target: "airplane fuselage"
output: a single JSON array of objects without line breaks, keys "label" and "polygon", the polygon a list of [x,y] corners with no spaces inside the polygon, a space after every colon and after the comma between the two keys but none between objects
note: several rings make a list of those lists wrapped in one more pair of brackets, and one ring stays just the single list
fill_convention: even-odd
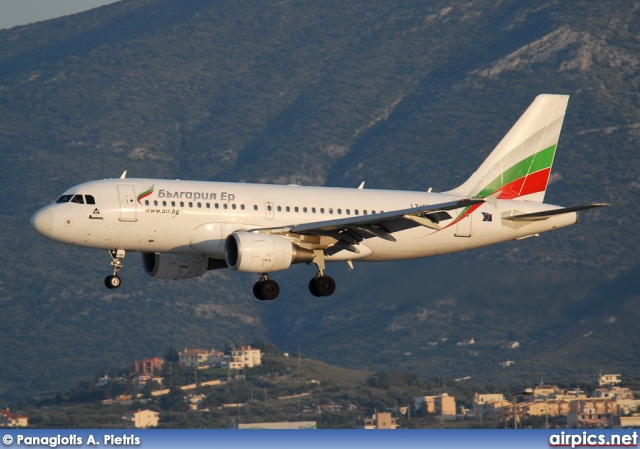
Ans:
[{"label": "airplane fuselage", "polygon": [[[149,179],[108,179],[80,184],[69,189],[60,197],[81,195],[83,203],[70,201],[50,204],[37,213],[42,225],[35,225],[38,230],[50,239],[81,247],[159,253],[201,254],[214,259],[224,259],[224,243],[227,236],[236,231],[265,228],[281,228],[306,223],[376,214],[383,212],[449,202],[464,199],[447,194],[420,192],[251,184]],[[419,226],[395,233],[395,242],[373,237],[359,244],[359,253],[341,251],[325,260],[386,261],[424,257],[461,251],[525,237],[572,224],[577,221],[577,213],[562,214],[545,220],[518,224],[502,218],[517,214],[528,213],[557,208],[548,204],[513,200],[496,200],[496,207],[485,202],[463,218],[458,219],[464,208],[451,211],[451,218],[440,223],[440,230]],[[94,204],[87,204],[87,195],[94,199]]]}]

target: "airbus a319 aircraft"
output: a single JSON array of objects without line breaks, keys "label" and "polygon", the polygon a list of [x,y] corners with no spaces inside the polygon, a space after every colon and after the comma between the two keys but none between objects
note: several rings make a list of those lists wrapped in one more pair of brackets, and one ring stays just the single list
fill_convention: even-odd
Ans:
[{"label": "airbus a319 aircraft", "polygon": [[326,274],[326,262],[387,261],[426,257],[461,251],[528,237],[578,222],[578,211],[605,205],[593,204],[566,208],[543,203],[568,101],[565,95],[539,95],[487,158],[468,180],[455,189],[440,193],[381,190],[358,188],[339,188],[126,178],[126,172],[119,178],[86,182],[70,188],[53,203],[36,212],[30,221],[34,229],[48,239],[76,246],[108,250],[114,272],[104,280],[108,289],[121,286],[120,272],[126,252],[141,252],[144,271],[153,278],[184,279],[203,275],[207,270],[227,268],[260,274],[252,292],[259,300],[274,300],[280,292],[279,284],[268,276],[298,263],[314,264],[318,271],[308,284],[311,294],[319,297],[334,294],[336,282]]}]

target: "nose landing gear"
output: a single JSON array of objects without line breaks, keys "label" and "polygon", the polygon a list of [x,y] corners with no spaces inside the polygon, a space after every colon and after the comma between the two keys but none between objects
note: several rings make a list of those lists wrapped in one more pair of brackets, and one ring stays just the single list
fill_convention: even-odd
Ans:
[{"label": "nose landing gear", "polygon": [[125,256],[125,250],[107,250],[112,260],[111,264],[114,268],[114,274],[106,277],[104,281],[106,287],[110,289],[114,289],[120,287],[121,283],[121,279],[118,274],[123,267],[122,261]]}]

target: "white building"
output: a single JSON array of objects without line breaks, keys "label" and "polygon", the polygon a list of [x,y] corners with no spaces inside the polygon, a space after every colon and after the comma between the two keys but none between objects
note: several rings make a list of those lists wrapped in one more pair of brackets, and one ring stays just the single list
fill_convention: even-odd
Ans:
[{"label": "white building", "polygon": [[592,382],[598,383],[599,386],[608,385],[615,385],[620,384],[621,381],[620,377],[622,376],[619,374],[601,374],[597,373],[588,380]]},{"label": "white building", "polygon": [[143,428],[156,427],[159,422],[159,413],[149,410],[138,410],[138,411],[129,413],[123,417],[132,427],[139,428]]},{"label": "white building", "polygon": [[185,348],[184,351],[178,353],[179,355],[179,361],[180,365],[190,367],[204,367],[216,365],[222,361],[223,353],[214,349],[209,350],[197,349],[189,349]]},{"label": "white building", "polygon": [[252,368],[261,365],[261,350],[249,346],[244,346],[237,348],[233,348],[231,352],[231,356],[225,356],[224,360],[221,361],[221,367],[238,370],[246,368]]}]

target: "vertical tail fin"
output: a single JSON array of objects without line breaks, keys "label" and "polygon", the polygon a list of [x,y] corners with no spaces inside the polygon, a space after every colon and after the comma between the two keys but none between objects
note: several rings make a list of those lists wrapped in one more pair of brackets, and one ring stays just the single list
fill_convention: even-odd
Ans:
[{"label": "vertical tail fin", "polygon": [[544,94],[538,96],[487,158],[466,182],[447,193],[457,194],[468,197],[485,197],[498,193],[497,199],[521,199],[529,201],[543,202],[567,105],[569,96]]}]

